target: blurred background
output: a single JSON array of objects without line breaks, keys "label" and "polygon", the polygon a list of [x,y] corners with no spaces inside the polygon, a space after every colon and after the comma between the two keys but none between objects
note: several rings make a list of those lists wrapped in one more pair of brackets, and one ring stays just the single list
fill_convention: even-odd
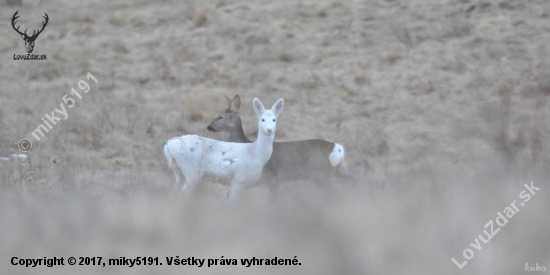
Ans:
[{"label": "blurred background", "polygon": [[[526,264],[550,267],[549,170],[550,158],[548,97],[550,93],[550,2],[543,0],[502,0],[242,1],[82,1],[0,0],[0,157],[0,227],[0,269],[7,274],[125,274],[149,274],[523,274]],[[348,173],[360,179],[355,184],[334,181],[329,192],[306,181],[284,184],[278,200],[272,201],[265,185],[245,191],[240,200],[233,202],[222,198],[228,187],[205,181],[204,188],[192,194],[172,193],[173,178],[161,149],[169,138],[190,133],[223,140],[226,135],[207,132],[206,127],[227,105],[224,96],[241,96],[241,116],[245,133],[254,141],[257,129],[256,117],[251,106],[254,96],[270,107],[278,98],[285,98],[285,107],[278,120],[276,141],[322,138],[345,145]],[[145,256],[190,258],[298,258],[301,266],[259,267],[226,266],[208,267],[86,267],[27,268],[10,265],[13,256],[23,258],[98,256],[109,258]],[[99,81],[68,110],[69,119],[59,121],[39,143],[31,135],[46,114],[50,114],[90,71]],[[479,250],[470,247],[487,223],[519,196],[529,182],[540,188],[499,233]],[[45,11],[50,21],[36,41],[33,54],[47,54],[47,61],[13,60],[13,55],[26,54],[23,40],[11,27],[11,18],[18,9],[20,30],[40,28]],[[23,136],[33,141],[33,150],[23,160],[9,156],[20,153],[16,144]],[[474,257],[460,270],[450,259],[463,263],[465,248],[473,249]]]}]

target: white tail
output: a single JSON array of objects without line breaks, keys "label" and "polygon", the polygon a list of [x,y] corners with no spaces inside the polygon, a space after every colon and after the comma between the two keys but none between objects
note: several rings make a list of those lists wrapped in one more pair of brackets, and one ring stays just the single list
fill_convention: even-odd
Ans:
[{"label": "white tail", "polygon": [[[270,159],[264,167],[262,181],[266,181],[272,189],[277,188],[277,183],[285,182],[304,179],[311,179],[314,183],[321,184],[326,184],[332,174],[340,174],[338,170],[345,170],[344,158],[345,154],[344,147],[340,144],[318,139],[285,142],[275,142],[273,145],[273,152]],[[238,111],[240,104],[240,98],[237,94],[231,101],[227,96],[228,108],[221,113],[206,129],[216,132],[225,132],[229,133],[229,140],[233,142],[247,143],[251,142],[245,135],[243,130],[241,121]]]},{"label": "white tail", "polygon": [[264,165],[268,162],[273,150],[273,143],[276,127],[276,119],[285,105],[282,98],[275,103],[270,110],[266,110],[261,102],[255,98],[252,105],[258,117],[258,139],[253,143],[234,143],[219,141],[194,135],[187,135],[171,139],[164,145],[164,152],[170,166],[175,174],[177,186],[180,182],[182,176],[185,180],[183,189],[191,188],[201,180],[206,172],[222,178],[228,179],[231,185],[228,195],[233,198],[241,189],[253,184],[260,179]]}]

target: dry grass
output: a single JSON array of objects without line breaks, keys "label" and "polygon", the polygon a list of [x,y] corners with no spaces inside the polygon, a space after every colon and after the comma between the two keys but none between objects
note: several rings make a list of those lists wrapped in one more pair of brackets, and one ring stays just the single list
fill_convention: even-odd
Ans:
[{"label": "dry grass", "polygon": [[[164,1],[156,3],[145,1],[0,1],[0,55],[6,60],[0,64],[0,157],[18,152],[16,141],[31,134],[43,116],[59,106],[64,95],[91,71],[100,81],[41,142],[36,143],[28,161],[0,162],[0,269],[10,274],[127,273],[129,268],[66,267],[49,269],[12,267],[10,257],[79,256],[127,257],[136,256],[224,258],[276,257],[291,258],[298,255],[301,267],[237,267],[185,268],[168,266],[131,268],[133,273],[280,274],[518,274],[524,271],[525,263],[550,266],[548,171],[550,165],[548,104],[550,71],[550,2],[542,0],[416,1]],[[225,136],[206,132],[206,126],[226,106],[224,95],[241,95],[243,125],[248,136],[255,137],[255,116],[250,105],[255,96],[269,106],[282,96],[286,106],[278,121],[277,141],[318,138],[336,141],[346,146],[348,170],[363,181],[355,187],[335,182],[331,191],[319,190],[309,183],[286,184],[278,201],[270,201],[267,187],[249,189],[237,203],[219,198],[225,188],[210,183],[195,195],[171,195],[172,179],[162,154],[162,144],[171,137],[190,133],[221,139]],[[519,196],[523,184],[534,181],[541,189],[510,222],[459,271],[450,258],[463,259],[462,252],[483,231],[485,223]],[[47,12],[51,20],[36,42],[34,54],[48,54],[48,62],[14,61],[11,55],[24,53],[23,42],[8,23],[16,9],[20,12],[20,25],[39,28],[42,12]]]}]

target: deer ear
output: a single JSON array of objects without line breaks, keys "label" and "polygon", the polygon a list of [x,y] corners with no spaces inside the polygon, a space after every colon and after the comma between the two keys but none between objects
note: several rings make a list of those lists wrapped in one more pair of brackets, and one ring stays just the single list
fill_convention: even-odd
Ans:
[{"label": "deer ear", "polygon": [[272,107],[271,111],[276,115],[274,116],[278,116],[282,110],[284,106],[284,101],[281,97]]},{"label": "deer ear", "polygon": [[260,117],[264,114],[265,110],[264,105],[256,98],[254,98],[253,103],[253,107],[258,117]]},{"label": "deer ear", "polygon": [[241,102],[240,101],[240,97],[237,95],[230,101],[229,106],[230,110],[234,112],[238,111],[240,107]]},{"label": "deer ear", "polygon": [[228,105],[229,108],[231,106],[231,102],[230,98],[226,95],[224,95],[227,101]]}]

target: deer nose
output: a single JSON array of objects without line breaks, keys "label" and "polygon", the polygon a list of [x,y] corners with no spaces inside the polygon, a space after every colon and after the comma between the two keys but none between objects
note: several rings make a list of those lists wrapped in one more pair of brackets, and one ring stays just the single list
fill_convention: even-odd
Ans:
[{"label": "deer nose", "polygon": [[208,127],[207,125],[207,130],[214,132],[216,131],[209,125]]},{"label": "deer nose", "polygon": [[272,133],[273,131],[273,129],[272,128],[268,128],[266,129],[268,133]]}]

